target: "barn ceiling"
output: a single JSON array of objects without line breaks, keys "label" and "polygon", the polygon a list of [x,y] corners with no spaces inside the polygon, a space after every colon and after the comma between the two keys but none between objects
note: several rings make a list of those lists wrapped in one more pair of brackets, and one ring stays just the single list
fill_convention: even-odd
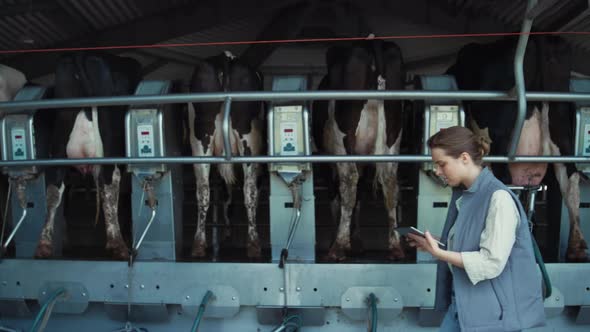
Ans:
[{"label": "barn ceiling", "polygon": [[[137,45],[178,44],[307,38],[330,38],[366,36],[370,31],[380,36],[512,32],[518,32],[527,2],[523,0],[416,0],[409,2],[381,0],[252,0],[248,1],[224,0],[0,0],[0,50],[8,50]],[[143,48],[109,51],[136,57],[144,64],[146,74],[160,70],[169,65],[192,65],[204,58],[228,49],[237,55],[241,55],[254,64],[269,68],[301,67],[321,71],[326,43],[288,43],[279,45],[232,45]],[[472,41],[493,41],[492,37],[459,37],[455,38],[402,39],[397,40],[410,67],[418,70],[448,63],[461,46]],[[538,15],[533,28],[538,31],[590,31],[590,13],[587,0],[539,0]],[[0,55],[0,62],[23,71],[29,79],[40,78],[51,73],[58,58],[63,52],[37,52]],[[582,35],[564,37],[575,47],[576,59],[575,70],[590,75],[590,37]]]}]

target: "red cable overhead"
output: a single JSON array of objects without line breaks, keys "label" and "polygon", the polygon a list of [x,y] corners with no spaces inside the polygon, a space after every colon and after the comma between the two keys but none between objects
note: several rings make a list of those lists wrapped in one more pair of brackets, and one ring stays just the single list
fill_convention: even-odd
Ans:
[{"label": "red cable overhead", "polygon": [[515,32],[481,33],[448,34],[409,35],[374,37],[375,38],[363,37],[322,38],[294,39],[266,40],[250,41],[203,42],[163,44],[135,45],[123,45],[84,47],[51,48],[37,49],[0,50],[0,54],[44,53],[57,52],[82,51],[105,50],[128,49],[168,48],[180,47],[211,46],[245,45],[264,44],[277,44],[300,43],[323,42],[355,41],[360,40],[378,39],[385,40],[408,39],[434,39],[453,38],[476,37],[518,36],[522,34],[535,35],[590,35],[590,31],[551,31],[547,32],[531,32],[527,33]]}]

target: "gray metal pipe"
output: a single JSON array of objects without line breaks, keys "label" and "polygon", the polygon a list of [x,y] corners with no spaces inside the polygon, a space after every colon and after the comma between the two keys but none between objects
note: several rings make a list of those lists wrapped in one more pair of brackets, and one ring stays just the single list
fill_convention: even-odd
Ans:
[{"label": "gray metal pipe", "polygon": [[508,148],[508,157],[512,158],[515,156],[526,114],[527,107],[526,90],[523,69],[524,57],[533,21],[533,18],[527,15],[536,4],[538,0],[528,0],[527,6],[516,51],[514,62],[514,74],[517,92],[518,111],[516,121],[512,133]]},{"label": "gray metal pipe", "polygon": [[225,152],[225,159],[230,161],[232,157],[230,135],[230,122],[231,101],[232,101],[231,97],[226,97],[224,104],[224,111],[222,127],[223,135],[223,140]]},{"label": "gray metal pipe", "polygon": [[[222,102],[229,98],[233,101],[245,101],[316,100],[329,100],[333,99],[344,100],[367,99],[402,100],[421,100],[444,99],[470,100],[515,101],[516,97],[505,92],[501,91],[432,91],[416,90],[368,91],[360,90],[358,91],[313,91],[291,92],[239,92],[217,93],[194,93],[142,96],[94,97],[88,98],[54,99],[27,101],[13,101],[0,103],[0,110],[5,113],[18,113],[24,110],[70,108],[86,106],[141,105],[199,102]],[[590,101],[590,94],[578,93],[531,92],[524,94],[529,101]]]},{"label": "gray metal pipe", "polygon": [[[362,163],[377,162],[431,162],[431,155],[314,155],[312,156],[262,156],[234,157],[230,160],[225,159],[225,157],[176,157],[130,158],[118,157],[114,158],[62,159],[45,159],[18,161],[0,161],[0,167],[35,166],[70,166],[84,164],[100,165],[109,164],[192,164],[249,163],[304,163],[308,162],[313,163],[356,162]],[[491,156],[482,158],[484,162],[508,163],[524,162],[529,163],[553,163],[557,162],[566,163],[590,163],[590,157],[574,156],[517,156],[513,158],[501,156]]]}]

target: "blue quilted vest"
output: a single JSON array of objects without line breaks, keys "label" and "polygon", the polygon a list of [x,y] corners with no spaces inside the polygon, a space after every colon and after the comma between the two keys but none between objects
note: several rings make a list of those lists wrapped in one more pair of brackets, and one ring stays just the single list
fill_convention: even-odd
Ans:
[{"label": "blue quilted vest", "polygon": [[[533,247],[526,214],[517,197],[485,167],[472,185],[468,190],[454,189],[441,239],[446,244],[450,227],[455,224],[454,251],[479,251],[480,237],[484,228],[491,197],[494,192],[501,189],[508,191],[513,198],[520,212],[520,221],[516,233],[516,240],[505,268],[498,277],[472,285],[464,269],[455,268],[452,275],[446,262],[438,262],[435,305],[436,310],[447,310],[451,300],[451,290],[454,289],[459,320],[462,331],[511,331],[545,325],[545,316],[543,303],[541,274],[535,261]],[[455,202],[462,196],[460,214],[458,211]]]}]

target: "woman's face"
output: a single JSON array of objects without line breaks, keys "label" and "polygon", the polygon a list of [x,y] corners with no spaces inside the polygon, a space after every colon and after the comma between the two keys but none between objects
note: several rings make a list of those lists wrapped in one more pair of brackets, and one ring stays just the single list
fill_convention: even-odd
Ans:
[{"label": "woman's face", "polygon": [[466,166],[464,153],[458,158],[454,158],[446,154],[444,150],[440,148],[432,148],[432,159],[434,163],[435,167],[435,171],[436,175],[440,177],[449,185],[453,187],[459,186],[463,181],[463,177],[466,170]]}]

